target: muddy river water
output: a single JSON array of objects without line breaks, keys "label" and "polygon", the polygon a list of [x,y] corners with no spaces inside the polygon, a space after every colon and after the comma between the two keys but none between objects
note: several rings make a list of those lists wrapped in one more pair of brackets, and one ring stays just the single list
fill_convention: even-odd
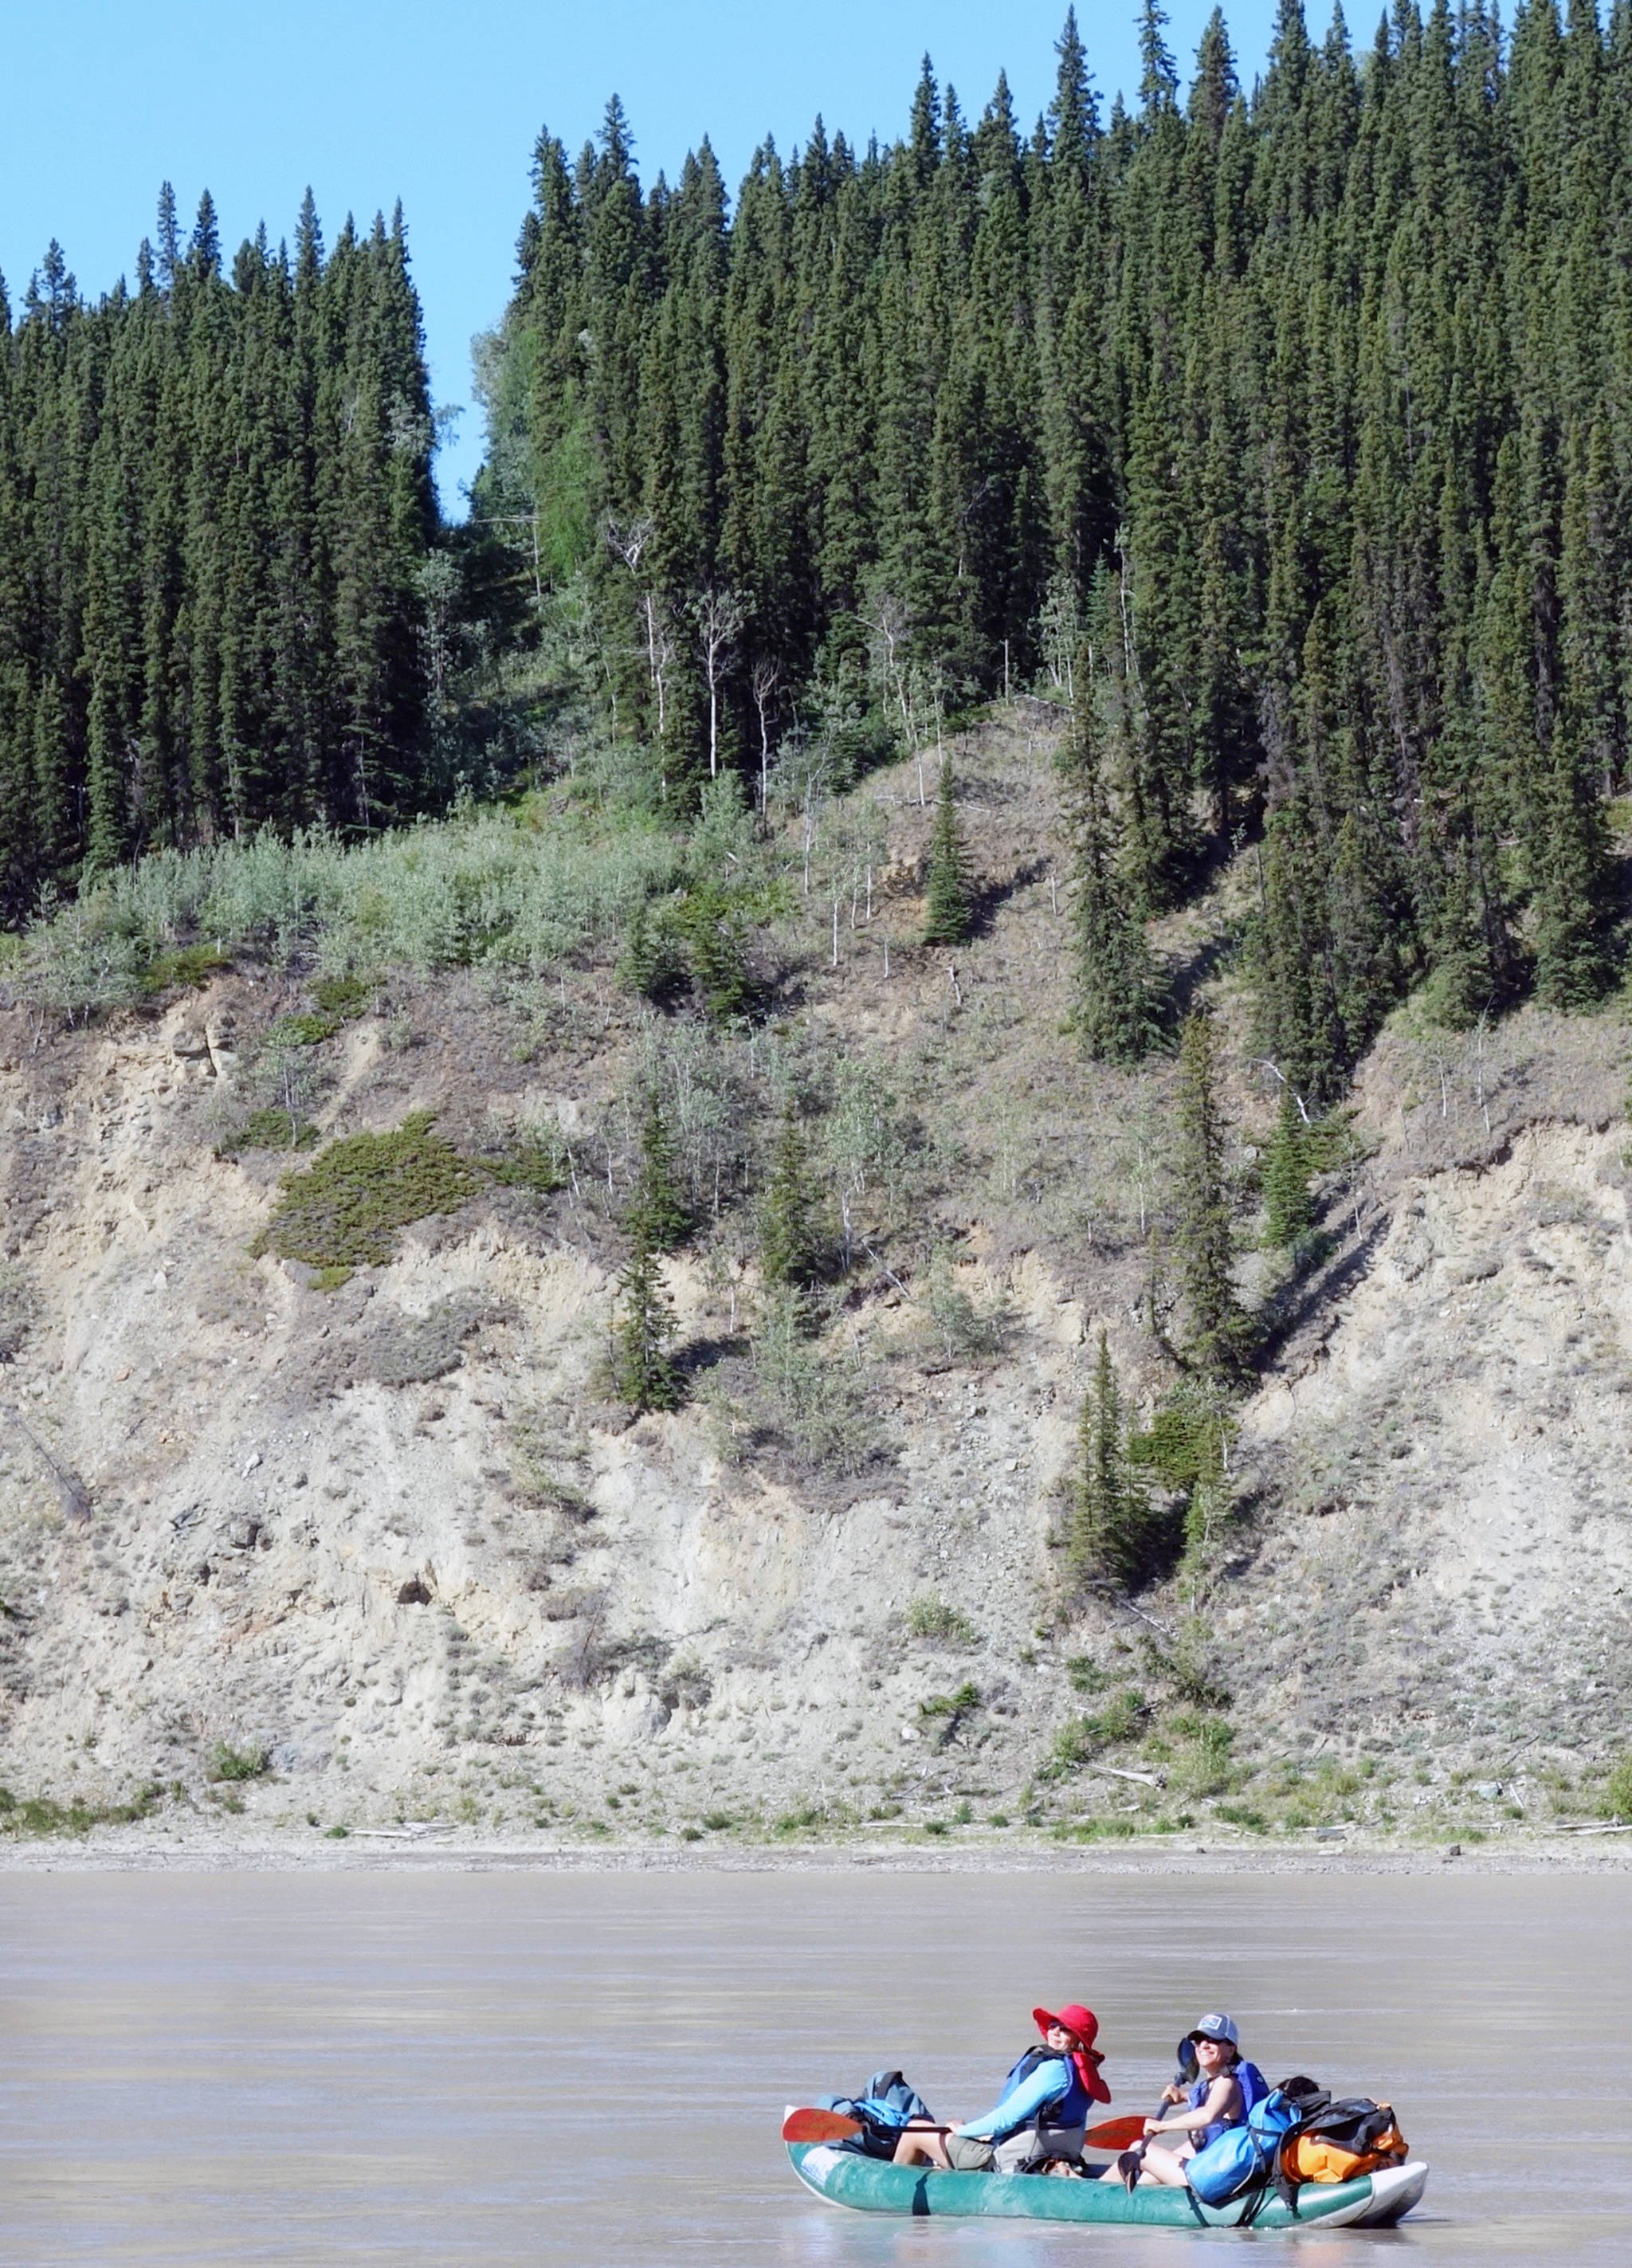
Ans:
[{"label": "muddy river water", "polygon": [[[1160,2268],[1246,2245],[1316,2268],[1399,2253],[1453,2262],[1624,2264],[1632,2260],[1632,1877],[1467,1877],[1451,1867],[1434,1877],[1145,1877],[1077,1874],[705,1873],[39,1874],[0,1875],[0,2263],[61,2264],[540,2264],[540,2268]],[[1304,2069],[1342,2091],[1387,2095],[1433,2176],[1423,2207],[1400,2233],[1243,2237],[876,2220],[826,2207],[796,2185],[776,2135],[782,2106],[899,2063],[943,2116],[982,2109],[1026,2037],[1034,2001],[1081,1998],[1099,2010],[1117,2108],[1143,2108],[1171,2071],[1172,2042],[1205,2010],[1227,2007],[1271,2077]]]}]

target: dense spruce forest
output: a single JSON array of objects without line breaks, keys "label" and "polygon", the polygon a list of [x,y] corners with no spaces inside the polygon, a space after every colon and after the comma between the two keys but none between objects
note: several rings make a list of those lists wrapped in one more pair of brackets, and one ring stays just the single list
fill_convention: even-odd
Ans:
[{"label": "dense spruce forest", "polygon": [[143,850],[309,822],[373,826],[418,809],[426,792],[420,585],[435,524],[429,393],[401,216],[360,237],[348,223],[327,257],[309,193],[290,254],[258,234],[224,272],[216,216],[208,195],[184,243],[166,187],[154,243],[142,243],[134,284],[86,305],[55,243],[29,286],[16,325],[0,285],[0,917],[16,922],[48,894]]},{"label": "dense spruce forest", "polygon": [[1104,904],[1084,937],[1084,1031],[1100,1053],[1136,1053],[1153,1027],[1092,995],[1127,976],[1127,925],[1173,903],[1225,847],[1258,836],[1261,895],[1252,943],[1266,1046],[1307,1094],[1330,1093],[1401,990],[1427,976],[1446,1020],[1474,1019],[1532,984],[1558,1005],[1589,1003],[1611,979],[1613,912],[1606,800],[1626,784],[1632,672],[1632,8],[1618,0],[1606,35],[1588,0],[1562,26],[1551,0],[1531,0],[1504,35],[1493,7],[1397,4],[1358,56],[1339,15],[1319,45],[1284,0],[1265,75],[1246,92],[1215,13],[1184,92],[1159,8],[1146,0],[1137,102],[1102,115],[1074,18],[1067,18],[1048,114],[1022,133],[1003,81],[975,122],[924,65],[904,140],[858,149],[818,125],[802,151],[758,151],[733,209],[706,140],[674,183],[640,184],[621,106],[576,159],[547,131],[539,140],[514,296],[483,367],[493,438],[476,509],[533,550],[524,563],[592,645],[608,717],[661,750],[666,774],[759,762],[794,726],[854,761],[880,728],[918,737],[932,711],[1021,685],[1076,704],[1072,767],[1088,878]]},{"label": "dense spruce forest", "polygon": [[1467,1023],[1532,990],[1556,1006],[1588,1005],[1614,983],[1623,946],[1615,857],[1632,696],[1632,11],[1531,0],[1504,32],[1492,7],[1397,4],[1358,55],[1339,15],[1318,45],[1284,0],[1265,72],[1245,90],[1216,12],[1184,86],[1156,0],[1144,0],[1137,98],[1102,114],[1074,16],[1066,18],[1048,113],[1023,132],[1003,81],[973,123],[925,63],[903,139],[859,149],[821,126],[786,160],[767,142],[732,202],[706,139],[673,183],[642,185],[619,102],[577,157],[540,135],[512,300],[477,356],[490,439],[467,527],[440,525],[430,477],[433,423],[401,217],[324,250],[309,197],[290,254],[258,236],[224,273],[209,199],[184,245],[167,191],[131,288],[86,305],[55,246],[0,336],[0,914],[10,923],[131,855],[318,824],[357,835],[503,781],[504,764],[468,760],[502,708],[533,760],[571,762],[567,720],[622,748],[624,789],[681,822],[709,774],[836,785],[981,699],[1026,690],[1070,712],[1062,781],[1077,865],[1081,1036],[1091,1055],[1131,1060],[1172,1027],[1143,926],[1245,849],[1257,899],[1246,945],[1263,1047],[1306,1098],[1330,1100],[1393,1002],[1426,979],[1437,1017]]}]

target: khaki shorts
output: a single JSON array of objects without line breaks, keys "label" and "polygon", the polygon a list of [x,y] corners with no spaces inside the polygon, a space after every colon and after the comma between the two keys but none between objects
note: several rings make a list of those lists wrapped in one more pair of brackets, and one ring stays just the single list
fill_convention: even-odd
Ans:
[{"label": "khaki shorts", "polygon": [[945,2139],[945,2146],[952,2170],[984,2172],[993,2170],[996,2156],[996,2146],[990,2140],[949,2132]]}]

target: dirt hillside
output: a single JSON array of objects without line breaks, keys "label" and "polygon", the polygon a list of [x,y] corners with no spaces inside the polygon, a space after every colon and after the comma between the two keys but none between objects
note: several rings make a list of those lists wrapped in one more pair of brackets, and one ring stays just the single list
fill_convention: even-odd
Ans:
[{"label": "dirt hillside", "polygon": [[[1221,1835],[1496,1833],[1593,1815],[1603,1771],[1632,1741],[1632,1231],[1628,1216],[1628,1025],[1523,1014],[1474,1035],[1391,1027],[1357,1082],[1351,1160],[1320,1185],[1324,1244],[1290,1285],[1249,1254],[1242,1279],[1274,1300],[1275,1338],[1232,1453],[1233,1507],[1211,1560],[1134,1597],[1068,1596],[1056,1546],[1081,1399],[1101,1327],[1136,1403],[1163,1382],[1141,1303],[1172,1071],[1088,1074],[1062,1035],[1069,908],[1052,867],[1053,796],[1040,731],[1018,721],[960,742],[954,760],[981,823],[981,933],[954,957],[911,944],[926,812],[910,765],[868,784],[883,851],[863,903],[792,900],[777,939],[784,1023],[836,1059],[881,1065],[914,1147],[917,1226],[860,1267],[826,1323],[825,1359],[849,1373],[864,1450],[825,1462],[744,1445],[727,1391],[757,1297],[742,1205],[666,1271],[695,1388],[681,1411],[629,1422],[602,1376],[624,1179],[619,1099],[651,1027],[604,964],[572,968],[520,1003],[473,972],[391,986],[320,1042],[320,1138],[397,1129],[420,1110],[463,1160],[544,1116],[563,1131],[572,1170],[558,1191],[475,1173],[344,1283],[256,1247],[294,1159],[230,1139],[255,1050],[303,999],[299,981],[245,962],[84,1028],[12,1011],[0,1021],[0,1776],[18,1820],[135,1810],[312,1832],[432,1820],[594,1837],[1125,1835],[1211,1822]],[[1269,1127],[1274,1095],[1252,1065],[1229,945],[1243,872],[1159,939],[1183,990],[1211,998],[1233,1043],[1230,1107],[1244,1167]]]}]

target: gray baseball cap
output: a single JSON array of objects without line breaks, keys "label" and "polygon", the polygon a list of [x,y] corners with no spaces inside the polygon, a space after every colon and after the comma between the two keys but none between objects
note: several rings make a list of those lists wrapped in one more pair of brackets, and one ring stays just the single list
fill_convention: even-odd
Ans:
[{"label": "gray baseball cap", "polygon": [[1186,2036],[1192,2041],[1203,2037],[1236,2046],[1239,2045],[1239,2032],[1235,2021],[1227,2014],[1218,2013],[1204,2015]]}]

